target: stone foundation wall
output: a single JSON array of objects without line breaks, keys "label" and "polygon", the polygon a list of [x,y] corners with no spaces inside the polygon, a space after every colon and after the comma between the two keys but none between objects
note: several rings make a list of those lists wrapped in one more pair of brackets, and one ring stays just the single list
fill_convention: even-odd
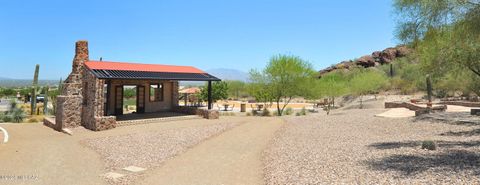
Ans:
[{"label": "stone foundation wall", "polygon": [[95,117],[95,124],[94,128],[88,128],[95,131],[99,131],[111,129],[116,127],[116,117],[114,116],[103,116],[99,117]]}]

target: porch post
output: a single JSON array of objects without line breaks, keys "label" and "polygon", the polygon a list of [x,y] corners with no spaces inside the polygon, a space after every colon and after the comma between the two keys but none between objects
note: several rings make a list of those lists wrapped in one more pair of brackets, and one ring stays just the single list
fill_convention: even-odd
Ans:
[{"label": "porch post", "polygon": [[212,90],[211,81],[208,81],[208,110],[211,110],[212,108]]}]

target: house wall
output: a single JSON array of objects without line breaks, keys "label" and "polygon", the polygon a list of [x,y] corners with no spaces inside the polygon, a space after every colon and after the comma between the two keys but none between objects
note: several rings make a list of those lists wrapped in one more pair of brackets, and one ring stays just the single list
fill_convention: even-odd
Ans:
[{"label": "house wall", "polygon": [[[141,85],[145,87],[145,111],[146,113],[167,111],[171,111],[173,107],[178,105],[178,81],[171,81],[149,80],[110,80],[109,83],[111,84],[109,90],[109,99],[108,104],[109,102],[107,113],[109,115],[115,115],[115,87],[125,85]],[[164,96],[163,101],[155,102],[151,102],[149,98],[150,97],[150,93],[149,89],[151,84],[155,84],[157,83],[163,84]]]},{"label": "house wall", "polygon": [[64,82],[61,95],[57,96],[57,100],[55,124],[48,124],[56,130],[61,130],[65,128],[69,128],[76,127],[81,125],[88,129],[96,131],[109,129],[116,127],[116,117],[112,116],[104,116],[104,109],[103,99],[104,101],[103,88],[104,80],[98,79],[85,67],[85,62],[89,61],[88,48],[88,41],[77,41],[75,47],[75,56],[73,60],[72,71],[68,77]]},{"label": "house wall", "polygon": [[105,101],[104,88],[105,80],[99,79],[94,76],[89,70],[85,68],[84,71],[83,82],[84,85],[83,90],[83,94],[82,124],[85,128],[97,131],[104,130],[116,127],[116,120],[114,116],[104,116],[104,99]]}]

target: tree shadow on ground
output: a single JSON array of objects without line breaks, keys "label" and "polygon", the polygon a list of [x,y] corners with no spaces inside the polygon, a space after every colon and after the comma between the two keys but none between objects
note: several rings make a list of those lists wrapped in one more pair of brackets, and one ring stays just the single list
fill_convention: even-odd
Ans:
[{"label": "tree shadow on ground", "polygon": [[[374,143],[368,146],[377,149],[386,149],[407,148],[420,148],[421,145],[423,141],[406,141],[402,142],[386,142]],[[435,141],[435,142],[439,148],[445,148],[464,147],[464,148],[480,146],[480,141]]]},{"label": "tree shadow on ground", "polygon": [[480,119],[476,116],[469,115],[471,114],[467,112],[435,112],[437,113],[425,114],[415,117],[414,122],[419,121],[439,122],[449,124],[455,125],[470,126],[479,126],[480,124]]},{"label": "tree shadow on ground", "polygon": [[474,129],[469,131],[460,131],[456,132],[452,131],[445,132],[440,134],[442,136],[473,136],[480,135],[480,128],[476,128],[478,129]]},{"label": "tree shadow on ground", "polygon": [[367,161],[366,163],[370,168],[374,170],[399,172],[402,176],[410,176],[427,171],[427,170],[451,172],[470,171],[476,175],[480,175],[480,156],[474,152],[467,151],[463,150],[454,150],[444,153],[440,153],[429,155],[394,155],[384,158]]}]

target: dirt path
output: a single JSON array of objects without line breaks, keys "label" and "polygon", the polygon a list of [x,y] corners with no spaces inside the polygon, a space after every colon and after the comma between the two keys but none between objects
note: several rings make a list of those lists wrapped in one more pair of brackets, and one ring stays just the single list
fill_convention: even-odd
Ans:
[{"label": "dirt path", "polygon": [[0,184],[69,184],[73,185],[80,184],[106,184],[99,176],[102,172],[103,166],[97,154],[79,144],[76,138],[53,130],[40,124],[10,124],[12,125],[1,125],[8,130],[10,137],[8,144],[0,144],[0,177]]},{"label": "dirt path", "polygon": [[168,161],[160,168],[148,172],[145,177],[139,184],[236,184],[264,184],[263,173],[262,153],[265,148],[277,129],[283,125],[283,121],[277,118],[261,118],[253,122],[246,123],[222,134],[214,138],[208,140],[189,150],[185,153]]}]

